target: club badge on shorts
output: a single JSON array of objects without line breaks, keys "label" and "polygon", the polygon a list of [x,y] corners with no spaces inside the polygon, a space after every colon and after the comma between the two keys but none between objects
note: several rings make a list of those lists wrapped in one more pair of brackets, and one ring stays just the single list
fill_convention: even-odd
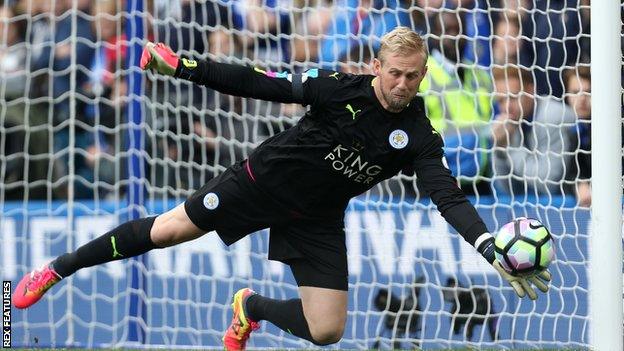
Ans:
[{"label": "club badge on shorts", "polygon": [[392,147],[396,149],[401,149],[405,147],[408,143],[409,139],[407,134],[404,130],[397,129],[390,133],[389,138],[389,142]]},{"label": "club badge on shorts", "polygon": [[219,204],[219,198],[215,193],[211,192],[211,193],[206,194],[203,200],[203,203],[206,208],[210,210],[213,210],[217,208]]}]

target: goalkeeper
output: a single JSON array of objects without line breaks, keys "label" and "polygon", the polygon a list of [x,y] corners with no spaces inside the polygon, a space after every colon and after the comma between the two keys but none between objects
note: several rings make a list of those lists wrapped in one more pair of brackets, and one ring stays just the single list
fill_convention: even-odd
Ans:
[{"label": "goalkeeper", "polygon": [[17,308],[26,308],[38,301],[51,286],[82,268],[143,254],[153,249],[167,247],[198,238],[213,229],[227,246],[249,234],[264,228],[270,228],[269,259],[279,260],[289,265],[299,287],[300,299],[276,300],[262,296],[247,288],[239,290],[234,296],[232,324],[223,337],[226,350],[243,350],[252,331],[258,328],[260,321],[267,320],[285,331],[321,346],[339,342],[344,331],[347,314],[348,271],[343,216],[349,200],[399,172],[415,172],[421,189],[428,192],[444,218],[499,271],[520,297],[537,298],[532,283],[545,293],[550,275],[546,270],[537,276],[517,277],[506,273],[494,259],[494,240],[479,215],[463,194],[445,163],[442,138],[432,127],[416,94],[426,73],[428,54],[422,37],[405,27],[398,27],[382,37],[378,58],[373,60],[373,75],[352,75],[313,69],[301,74],[276,73],[255,68],[181,58],[163,44],[147,43],[140,62],[143,69],[152,69],[161,74],[189,80],[227,94],[277,102],[310,105],[309,112],[293,127],[266,140],[248,158],[233,165],[199,189],[182,204],[161,215],[127,222],[70,253],[60,256],[49,264],[26,275],[18,285],[12,301]]}]

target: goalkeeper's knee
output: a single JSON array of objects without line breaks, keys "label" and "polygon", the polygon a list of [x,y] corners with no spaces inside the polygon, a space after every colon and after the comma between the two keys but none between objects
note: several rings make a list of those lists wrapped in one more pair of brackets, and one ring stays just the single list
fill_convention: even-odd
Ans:
[{"label": "goalkeeper's knee", "polygon": [[322,346],[328,345],[336,343],[340,341],[343,335],[345,326],[344,323],[320,322],[322,323],[311,323],[308,321],[310,333],[314,344]]},{"label": "goalkeeper's knee", "polygon": [[197,227],[189,218],[183,205],[180,205],[175,208],[158,216],[151,228],[150,236],[155,245],[162,247],[167,247],[179,244],[191,240],[195,239],[205,234],[205,231]]}]

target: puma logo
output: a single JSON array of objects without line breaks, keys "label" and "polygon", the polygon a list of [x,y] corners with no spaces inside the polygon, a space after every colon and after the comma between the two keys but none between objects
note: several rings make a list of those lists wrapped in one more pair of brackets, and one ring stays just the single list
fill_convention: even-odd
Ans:
[{"label": "puma logo", "polygon": [[195,60],[191,60],[184,58],[182,60],[183,65],[188,68],[196,68],[197,66],[197,62]]},{"label": "puma logo", "polygon": [[111,236],[111,242],[113,250],[113,254],[112,258],[122,257],[124,256],[120,253],[118,251],[116,247],[116,241],[114,236]]},{"label": "puma logo", "polygon": [[353,121],[356,117],[356,114],[361,112],[361,109],[357,110],[354,110],[352,106],[349,103],[348,105],[347,103],[346,108],[352,115]]},{"label": "puma logo", "polygon": [[334,78],[337,80],[338,80],[338,78],[339,72],[334,72],[333,74],[329,75],[329,77]]}]

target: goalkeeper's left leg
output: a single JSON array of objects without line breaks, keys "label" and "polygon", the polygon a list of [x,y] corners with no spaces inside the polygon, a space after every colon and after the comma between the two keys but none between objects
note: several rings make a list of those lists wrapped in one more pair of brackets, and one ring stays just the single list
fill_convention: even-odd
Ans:
[{"label": "goalkeeper's left leg", "polygon": [[[252,332],[259,327],[259,322],[265,320],[270,322],[281,329],[293,335],[309,341],[317,345],[327,345],[339,342],[344,332],[347,315],[347,293],[348,287],[346,257],[346,248],[335,253],[318,246],[313,242],[308,245],[304,244],[307,248],[317,248],[314,254],[315,259],[303,258],[293,258],[287,260],[299,288],[300,298],[285,300],[278,300],[262,296],[247,288],[239,290],[234,296],[232,321],[223,338],[224,346],[227,351],[238,351],[245,350],[247,342]],[[332,270],[321,270],[317,264],[323,253],[327,263],[331,262],[343,268]],[[285,242],[275,241],[276,236],[272,236],[272,248],[279,250]],[[343,244],[344,236],[337,235],[332,242]],[[291,226],[289,233],[295,233],[297,229]],[[332,238],[325,237],[325,243],[331,242]],[[280,236],[275,230],[270,234]]]},{"label": "goalkeeper's left leg", "polygon": [[79,269],[136,256],[143,254],[153,249],[171,246],[197,238],[206,232],[195,226],[187,216],[183,204],[157,217],[142,218],[124,223],[114,229],[91,241],[71,253],[63,254],[50,263],[25,275],[18,284],[13,295],[13,305],[18,308],[27,308],[35,303],[54,285],[64,278],[74,273]]},{"label": "goalkeeper's left leg", "polygon": [[347,291],[305,286],[300,286],[299,290],[301,298],[286,300],[277,300],[262,296],[247,288],[241,289],[234,295],[232,323],[225,332],[223,339],[225,351],[243,351],[252,332],[260,327],[259,322],[265,319],[281,329],[293,335],[309,341],[317,345],[328,345],[338,342],[343,335],[347,314]]}]

